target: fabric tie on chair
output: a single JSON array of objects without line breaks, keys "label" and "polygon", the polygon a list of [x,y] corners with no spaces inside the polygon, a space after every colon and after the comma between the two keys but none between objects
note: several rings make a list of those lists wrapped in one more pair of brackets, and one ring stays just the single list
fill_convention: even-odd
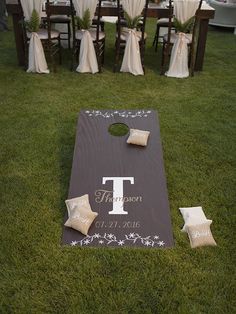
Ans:
[{"label": "fabric tie on chair", "polygon": [[[188,61],[188,45],[191,41],[191,35],[180,32],[176,34],[177,37],[175,41],[171,52],[171,56],[169,70],[165,74],[166,76],[171,77],[181,78],[185,78],[189,76]],[[184,23],[188,20],[195,15],[197,9],[199,4],[199,0],[174,0],[174,14],[177,19],[182,23]]]},{"label": "fabric tie on chair", "polygon": [[[77,67],[76,71],[82,73],[95,73],[99,72],[97,59],[95,50],[92,38],[90,33],[88,29],[83,29],[82,32],[82,37],[80,46],[79,63],[78,67]],[[91,22],[94,17],[97,5],[97,0],[73,0],[74,8],[75,6],[76,15],[83,19],[85,11],[89,9],[90,15]]]},{"label": "fabric tie on chair", "polygon": [[133,74],[134,75],[142,75],[144,74],[141,62],[140,55],[139,41],[139,37],[138,37],[135,29],[129,29],[128,33],[129,33],[126,44],[123,60],[121,68],[121,72],[128,72]]},{"label": "fabric tie on chair", "polygon": [[[144,75],[143,67],[142,66],[140,53],[139,40],[140,39],[137,33],[136,29],[129,29],[129,32],[127,38],[124,55],[120,72],[128,72],[133,74],[134,75]],[[140,15],[141,15],[145,5],[145,0],[123,0],[122,3],[123,8],[126,13],[133,19]]]},{"label": "fabric tie on chair", "polygon": [[[29,45],[28,69],[27,70],[28,73],[39,73],[48,74],[49,72],[41,40],[36,32],[31,32],[30,40]],[[42,10],[43,0],[21,0],[21,3],[24,15],[26,21],[30,21],[32,12],[35,9],[38,13],[40,20],[42,15]]]},{"label": "fabric tie on chair", "polygon": [[171,57],[170,62],[170,66],[169,70],[166,74],[167,76],[172,77],[181,78],[185,78],[189,76],[188,61],[188,48],[187,44],[191,42],[191,38],[190,34],[186,34],[181,32],[177,34],[176,33],[177,38],[172,49]]}]

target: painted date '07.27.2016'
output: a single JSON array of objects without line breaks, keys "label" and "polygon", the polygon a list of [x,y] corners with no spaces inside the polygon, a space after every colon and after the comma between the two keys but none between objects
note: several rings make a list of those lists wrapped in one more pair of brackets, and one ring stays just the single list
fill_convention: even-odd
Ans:
[{"label": "painted date '07.27.2016'", "polygon": [[140,228],[140,221],[124,221],[120,222],[116,221],[96,221],[95,224],[96,228],[109,228],[113,229],[118,228]]}]

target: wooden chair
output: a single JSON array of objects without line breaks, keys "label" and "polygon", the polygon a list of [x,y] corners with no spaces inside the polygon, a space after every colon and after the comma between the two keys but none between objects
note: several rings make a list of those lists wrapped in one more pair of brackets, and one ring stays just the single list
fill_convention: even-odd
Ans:
[{"label": "wooden chair", "polygon": [[[96,28],[98,23],[98,16],[95,16],[92,22],[92,26],[90,27],[95,28]],[[100,22],[99,20],[100,27],[100,31],[105,32],[105,22],[102,21],[100,16]]]},{"label": "wooden chair", "polygon": [[[59,15],[52,15],[51,14],[50,19],[51,24],[65,24],[67,28],[67,31],[60,31],[60,40],[63,41],[67,41],[68,45],[68,49],[71,49],[71,18],[67,16]],[[45,23],[47,22],[47,18],[44,19]],[[63,35],[65,36],[62,36]]]},{"label": "wooden chair", "polygon": [[[64,40],[68,42],[68,48],[71,49],[71,18],[68,16],[56,15],[52,15],[50,18],[51,23],[56,24],[65,24],[67,27],[67,32],[64,32],[60,31],[60,37],[61,41],[65,41]],[[97,22],[97,18],[96,16],[93,20],[92,27],[96,28]],[[101,31],[104,32],[105,23],[101,21],[100,20]],[[65,37],[62,37],[62,35],[65,35]]]},{"label": "wooden chair", "polygon": [[52,22],[51,18],[52,16],[51,12],[51,8],[52,4],[51,5],[50,0],[47,0],[46,2],[46,6],[47,26],[47,33],[48,40],[45,42],[46,46],[46,52],[47,50],[50,56],[50,59],[54,66],[54,70],[56,69],[55,66],[55,61],[54,57],[57,53],[59,56],[59,64],[61,64],[61,39],[60,32],[56,31],[58,30],[53,30],[51,27]]},{"label": "wooden chair", "polygon": [[[155,52],[157,52],[158,42],[159,42],[159,38],[162,38],[163,40],[163,36],[160,36],[160,28],[167,28],[168,30],[169,19],[167,18],[161,18],[157,20],[156,27],[155,35],[153,41],[152,46],[155,47]],[[175,29],[173,28],[172,28],[173,30]]]},{"label": "wooden chair", "polygon": [[[174,16],[172,4],[172,0],[169,0],[169,4],[168,23],[168,32],[163,38],[162,58],[161,65],[161,75],[165,75],[164,74],[166,70],[167,60],[168,62],[171,52],[171,50],[175,42],[176,38],[176,34],[171,33],[172,27],[173,27],[172,23]],[[198,7],[195,13],[194,20],[194,24],[192,30],[189,34],[191,37],[191,39],[188,45],[189,51],[189,68],[190,76],[194,76],[194,71],[196,55],[196,44],[197,30],[197,26],[199,21],[198,17],[198,13],[201,8],[202,2],[204,0],[200,0],[199,3]]]},{"label": "wooden chair", "polygon": [[[127,31],[124,30],[127,26],[127,22],[125,18],[124,11],[120,2],[120,0],[117,0],[117,10],[118,14],[117,29],[115,45],[115,57],[114,72],[116,72],[119,66],[120,60],[120,56],[123,55],[124,50],[126,45],[127,37]],[[147,35],[145,32],[146,20],[148,5],[149,0],[146,0],[145,6],[143,11],[141,20],[137,27],[137,31],[139,36],[139,41],[140,51],[141,61],[143,69],[144,71],[144,57],[145,47]]]},{"label": "wooden chair", "polygon": [[[46,57],[47,57],[52,65],[53,71],[56,71],[55,56],[57,53],[59,57],[59,64],[61,64],[61,49],[60,34],[58,31],[51,29],[51,22],[50,18],[51,14],[51,5],[49,0],[47,0],[46,3],[46,18],[47,22],[46,24],[46,28],[44,28],[45,26],[43,22],[41,20],[41,25],[39,31],[37,32],[42,43]],[[25,26],[24,19],[21,22],[23,33],[24,46],[25,56],[25,66],[27,70],[28,58],[28,50],[30,38],[31,35],[29,31],[28,32]],[[18,0],[18,2],[22,11],[22,16],[24,16],[20,0]]]},{"label": "wooden chair", "polygon": [[[92,38],[95,49],[98,65],[99,72],[101,72],[102,66],[104,64],[105,44],[105,33],[101,30],[104,30],[104,25],[101,21],[101,8],[102,0],[98,0],[98,3],[96,13],[97,13],[89,30],[90,33]],[[75,66],[75,60],[77,64],[79,60],[79,55],[80,47],[82,36],[82,31],[76,21],[76,14],[72,0],[70,0],[71,11],[72,27],[73,46],[72,51],[72,63],[71,70],[74,70]]]}]

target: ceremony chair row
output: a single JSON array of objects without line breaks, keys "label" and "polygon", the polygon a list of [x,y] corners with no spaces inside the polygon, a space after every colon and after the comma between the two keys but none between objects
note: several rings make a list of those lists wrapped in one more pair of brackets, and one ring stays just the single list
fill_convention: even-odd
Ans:
[{"label": "ceremony chair row", "polygon": [[[102,67],[105,59],[105,33],[101,13],[102,0],[70,0],[70,16],[66,17],[54,17],[51,13],[51,7],[53,4],[48,0],[24,0],[18,0],[21,6],[24,18],[22,25],[24,37],[25,56],[27,67],[27,72],[40,73],[50,73],[47,63],[48,60],[53,71],[56,71],[56,56],[58,56],[58,62],[61,63],[61,33],[52,28],[53,23],[67,23],[68,27],[68,47],[71,48],[71,69],[81,73],[97,73],[102,71]],[[165,22],[167,29],[167,33],[163,38],[161,70],[161,74],[166,76],[184,78],[194,74],[195,57],[196,51],[195,43],[196,43],[198,16],[197,13],[200,9],[202,4],[202,0],[174,0],[173,5],[171,0],[169,0],[168,18]],[[145,31],[147,11],[148,7],[148,0],[116,0],[117,12],[117,21],[115,45],[114,71],[128,72],[134,75],[144,75],[145,71],[144,62],[144,54],[147,35]],[[70,46],[70,21],[72,25],[72,49]],[[157,34],[153,44],[157,45],[159,33]],[[43,6],[45,10],[45,16],[43,13]],[[173,26],[176,31],[173,33]]]}]

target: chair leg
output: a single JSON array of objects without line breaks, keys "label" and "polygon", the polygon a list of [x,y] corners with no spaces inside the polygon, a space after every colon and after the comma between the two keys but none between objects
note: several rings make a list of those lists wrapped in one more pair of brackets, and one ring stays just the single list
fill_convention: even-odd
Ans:
[{"label": "chair leg", "polygon": [[25,42],[24,47],[24,57],[25,61],[24,68],[26,72],[28,68],[29,57],[28,54],[29,56],[29,47],[27,42]]},{"label": "chair leg", "polygon": [[160,27],[161,26],[157,25],[156,28],[155,36],[153,41],[152,46],[155,46],[155,52],[157,52],[158,43],[159,39]]},{"label": "chair leg", "polygon": [[98,72],[101,73],[102,72],[101,59],[99,57],[98,68]]},{"label": "chair leg", "polygon": [[70,22],[67,23],[68,27],[68,48],[70,51],[71,47],[71,42],[70,44],[71,37],[71,33]]},{"label": "chair leg", "polygon": [[74,69],[74,56],[72,52],[71,65],[71,71],[75,70]]},{"label": "chair leg", "polygon": [[74,71],[76,66],[76,64],[77,66],[79,62],[79,58],[80,44],[78,42],[74,42],[73,40],[72,54],[71,69],[71,71]]},{"label": "chair leg", "polygon": [[161,26],[157,25],[156,32],[156,38],[157,36],[155,46],[155,52],[157,52],[157,50],[159,38],[160,27]]},{"label": "chair leg", "polygon": [[103,46],[102,50],[103,48],[102,55],[102,65],[104,65],[105,59],[105,42],[104,40]]},{"label": "chair leg", "polygon": [[105,22],[101,22],[101,31],[104,32],[105,28]]},{"label": "chair leg", "polygon": [[58,49],[59,59],[59,63],[61,66],[62,62],[62,53],[61,44],[61,40],[59,36],[58,41],[58,47],[59,51]]},{"label": "chair leg", "polygon": [[145,72],[144,63],[144,57],[145,43],[145,39],[143,43],[141,40],[140,45],[140,54],[142,67],[144,72]]},{"label": "chair leg", "polygon": [[50,61],[52,72],[55,73],[57,72],[57,69],[54,56],[53,57],[51,50],[49,53],[50,57]]},{"label": "chair leg", "polygon": [[74,71],[74,61],[76,53],[76,49],[75,48],[73,43],[73,45],[71,57],[71,71]]},{"label": "chair leg", "polygon": [[100,43],[94,43],[96,55],[97,58],[98,68],[99,73],[101,73],[101,66],[102,68],[101,64],[102,60],[102,55],[100,53],[102,48],[103,47],[98,44]]},{"label": "chair leg", "polygon": [[116,39],[115,45],[116,49],[114,50],[116,51],[115,56],[115,62],[113,70],[115,72],[117,72],[118,65],[119,63],[120,47],[120,42],[119,44],[117,40]]},{"label": "chair leg", "polygon": [[192,46],[190,48],[190,66],[189,68],[190,76],[192,76],[193,78],[194,74],[195,60],[195,56],[194,45],[192,42]]},{"label": "chair leg", "polygon": [[189,72],[191,77],[195,76],[194,75],[194,62],[193,64],[192,60],[190,60],[190,65]]},{"label": "chair leg", "polygon": [[49,61],[53,72],[56,72],[55,64],[53,56],[52,51],[51,43],[49,42],[46,43],[47,46],[49,58]]},{"label": "chair leg", "polygon": [[163,42],[162,52],[162,56],[161,69],[161,75],[164,75],[165,71],[166,56],[166,48],[167,50],[165,43]]},{"label": "chair leg", "polygon": [[156,26],[156,30],[155,34],[152,45],[154,47],[156,45],[157,37],[157,27],[159,26]]},{"label": "chair leg", "polygon": [[[52,43],[50,43],[49,51],[50,55],[50,61],[52,65],[52,70],[55,74],[57,72],[57,68],[55,60],[55,51],[53,51]],[[59,50],[58,51],[59,53]],[[60,59],[60,56],[59,57]]]}]

